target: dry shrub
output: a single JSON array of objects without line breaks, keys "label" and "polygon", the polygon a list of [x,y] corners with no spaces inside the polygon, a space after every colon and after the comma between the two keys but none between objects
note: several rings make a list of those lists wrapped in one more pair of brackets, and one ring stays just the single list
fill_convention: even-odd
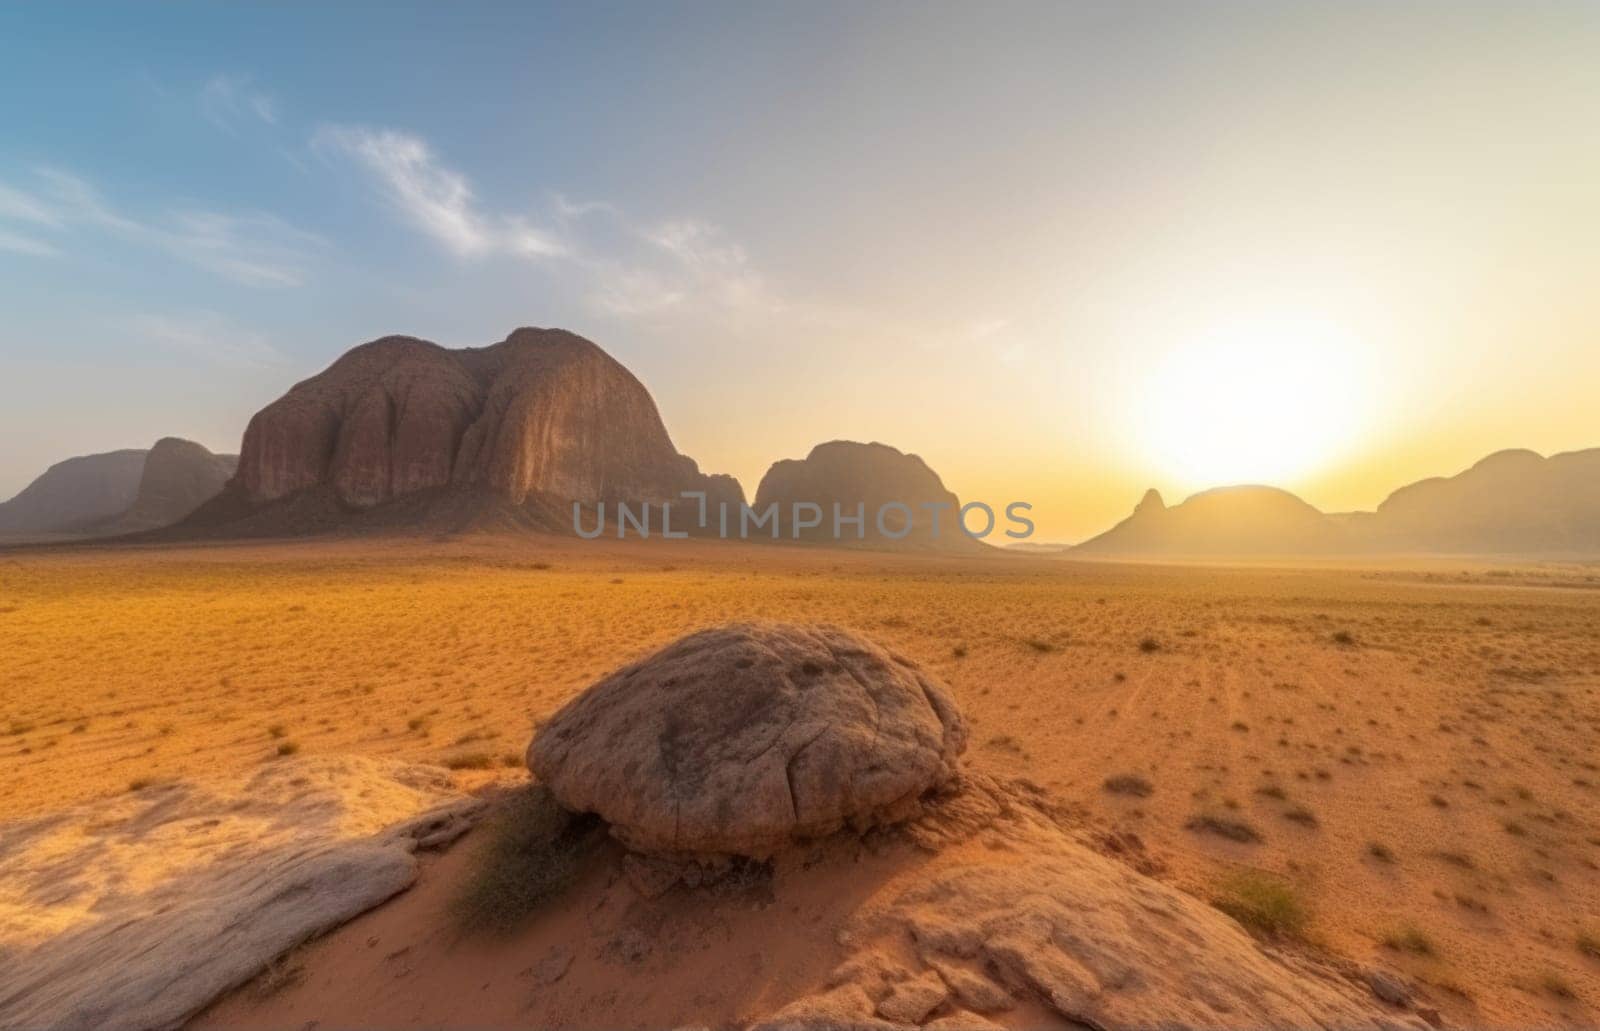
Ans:
[{"label": "dry shrub", "polygon": [[1309,918],[1307,909],[1293,885],[1259,871],[1243,870],[1229,877],[1221,886],[1213,904],[1246,927],[1258,933],[1288,937],[1300,937]]},{"label": "dry shrub", "polygon": [[601,822],[590,814],[574,814],[562,808],[544,786],[534,785],[515,792],[489,822],[488,839],[473,858],[452,908],[458,928],[468,933],[510,934],[541,908],[571,886],[603,839]]}]

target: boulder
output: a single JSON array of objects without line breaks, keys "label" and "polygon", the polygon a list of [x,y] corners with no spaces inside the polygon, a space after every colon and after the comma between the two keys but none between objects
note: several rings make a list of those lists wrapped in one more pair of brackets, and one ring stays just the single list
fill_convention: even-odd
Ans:
[{"label": "boulder", "polygon": [[636,851],[666,855],[768,857],[794,840],[822,836],[848,826],[860,831],[917,813],[921,796],[953,778],[968,735],[965,722],[947,689],[915,664],[851,632],[831,626],[736,623],[694,633],[596,683],[558,712],[538,732],[527,751],[528,766],[568,808],[602,816],[617,839]]}]

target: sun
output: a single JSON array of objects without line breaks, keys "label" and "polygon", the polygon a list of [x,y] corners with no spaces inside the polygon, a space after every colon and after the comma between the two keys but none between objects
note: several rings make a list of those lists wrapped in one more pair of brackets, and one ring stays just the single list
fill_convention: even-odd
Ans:
[{"label": "sun", "polygon": [[1337,326],[1312,319],[1276,318],[1241,322],[1214,329],[1182,343],[1166,354],[1141,392],[1145,401],[1140,421],[1145,453],[1157,468],[1187,486],[1199,488],[1244,483],[1282,484],[1300,479],[1322,467],[1351,444],[1362,428],[1364,403],[1357,342]]}]

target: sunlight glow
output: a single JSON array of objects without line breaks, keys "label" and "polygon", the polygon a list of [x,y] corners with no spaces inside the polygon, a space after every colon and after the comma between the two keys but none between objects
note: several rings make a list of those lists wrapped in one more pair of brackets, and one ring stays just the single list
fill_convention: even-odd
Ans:
[{"label": "sunlight glow", "polygon": [[1336,326],[1306,318],[1276,318],[1230,324],[1188,341],[1168,352],[1143,391],[1146,406],[1141,418],[1145,452],[1158,468],[1187,485],[1204,487],[1243,483],[1285,484],[1316,471],[1349,447],[1365,428],[1361,353],[1356,341]]}]

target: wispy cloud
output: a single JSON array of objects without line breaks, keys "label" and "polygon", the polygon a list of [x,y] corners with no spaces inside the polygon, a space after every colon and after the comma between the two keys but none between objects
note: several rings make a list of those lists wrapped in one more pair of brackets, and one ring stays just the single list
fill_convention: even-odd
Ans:
[{"label": "wispy cloud", "polygon": [[39,186],[33,192],[0,182],[0,221],[26,222],[53,232],[50,241],[42,241],[0,225],[0,248],[46,256],[61,252],[58,242],[78,232],[100,232],[161,251],[234,282],[256,287],[288,287],[303,284],[312,255],[325,244],[317,235],[300,230],[274,215],[256,212],[229,213],[205,210],[178,210],[153,218],[132,217],[116,209],[89,180],[59,169],[41,168],[34,172]]},{"label": "wispy cloud", "polygon": [[208,310],[177,314],[140,314],[127,319],[113,328],[131,337],[134,344],[223,366],[238,368],[262,368],[286,364],[288,359],[261,334],[239,328],[217,313]]},{"label": "wispy cloud", "polygon": [[43,257],[51,257],[59,255],[59,251],[49,244],[0,227],[0,251]]},{"label": "wispy cloud", "polygon": [[596,310],[619,317],[647,316],[675,310],[744,310],[778,306],[743,248],[710,222],[692,218],[675,218],[645,223],[635,222],[616,204],[600,200],[577,201],[552,193],[541,212],[503,213],[486,209],[466,175],[444,163],[429,144],[416,134],[390,129],[329,125],[317,129],[312,143],[320,152],[353,161],[376,185],[385,203],[409,224],[459,259],[517,258],[559,262],[587,277],[586,298]]},{"label": "wispy cloud", "polygon": [[313,147],[356,160],[380,186],[388,203],[413,226],[428,235],[459,257],[476,258],[498,253],[531,258],[562,257],[566,250],[553,236],[523,216],[490,216],[479,211],[472,187],[465,176],[441,164],[427,143],[418,136],[402,132],[343,126],[324,126],[314,135]]},{"label": "wispy cloud", "polygon": [[319,236],[298,229],[275,216],[261,213],[231,214],[203,211],[173,214],[170,229],[154,231],[165,247],[185,260],[244,285],[262,287],[292,287],[304,284],[310,252],[325,243]]},{"label": "wispy cloud", "polygon": [[0,182],[0,220],[12,220],[52,227],[59,225],[59,221],[49,205],[33,194]]},{"label": "wispy cloud", "polygon": [[202,112],[212,123],[229,132],[237,132],[242,124],[254,121],[274,125],[278,122],[277,103],[271,95],[253,86],[249,77],[218,75],[207,81],[200,91],[199,103]]}]

